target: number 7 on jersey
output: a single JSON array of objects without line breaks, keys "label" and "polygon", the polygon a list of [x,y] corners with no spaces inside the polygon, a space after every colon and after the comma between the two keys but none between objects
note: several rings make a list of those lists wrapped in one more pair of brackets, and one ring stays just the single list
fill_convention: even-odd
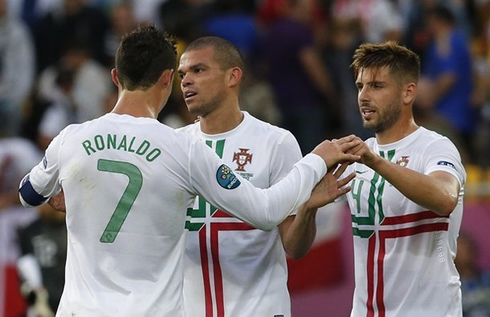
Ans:
[{"label": "number 7 on jersey", "polygon": [[121,174],[126,175],[129,179],[128,184],[113,213],[107,225],[100,238],[100,243],[113,243],[115,240],[128,214],[142,187],[143,179],[140,169],[131,163],[104,159],[99,159],[97,167],[99,171]]}]

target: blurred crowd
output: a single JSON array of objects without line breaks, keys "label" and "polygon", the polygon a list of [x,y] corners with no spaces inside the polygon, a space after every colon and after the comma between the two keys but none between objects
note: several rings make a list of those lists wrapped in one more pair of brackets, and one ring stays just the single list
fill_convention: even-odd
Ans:
[{"label": "blurred crowd", "polygon": [[[15,262],[28,253],[39,254],[35,248],[47,250],[58,262],[43,262],[54,266],[64,261],[53,249],[56,244],[62,250],[63,241],[54,242],[49,247],[30,236],[21,248],[12,247],[18,229],[37,219],[46,219],[44,209],[38,212],[18,211],[17,187],[21,177],[38,161],[49,142],[68,124],[90,120],[110,111],[117,97],[116,87],[111,81],[109,70],[113,67],[115,54],[120,38],[138,25],[152,23],[174,35],[181,51],[189,41],[204,35],[216,35],[229,40],[240,49],[247,63],[246,76],[241,92],[240,107],[261,119],[290,130],[296,137],[305,154],[323,139],[340,137],[352,133],[368,139],[372,134],[363,128],[357,105],[357,91],[350,65],[353,53],[360,43],[393,40],[400,42],[419,54],[423,63],[415,112],[418,123],[450,137],[463,154],[463,162],[490,170],[490,13],[490,0],[132,0],[0,0],[0,251],[0,268]],[[169,103],[160,116],[161,121],[176,128],[194,121],[188,113],[176,79],[176,85]],[[1,270],[0,275],[0,317],[6,276]],[[28,280],[30,270],[26,269],[24,280]],[[37,241],[37,245],[29,245],[28,241]]]},{"label": "blurred crowd", "polygon": [[[248,79],[242,90],[242,107],[260,118],[291,130],[306,154],[322,139],[354,133],[365,138],[371,134],[363,129],[357,107],[357,93],[349,67],[353,51],[360,43],[396,40],[420,54],[423,66],[416,109],[419,122],[451,137],[463,153],[465,162],[486,167],[490,166],[490,144],[486,141],[490,133],[490,0],[252,0],[0,0],[0,134],[4,136],[20,136],[32,140],[42,151],[49,140],[69,123],[85,121],[101,115],[111,108],[116,95],[109,74],[120,37],[141,23],[153,23],[177,37],[182,48],[190,41],[202,35],[216,35],[228,39],[240,48],[248,64]],[[161,115],[161,120],[178,127],[194,119],[187,115],[178,87],[169,105]]]}]

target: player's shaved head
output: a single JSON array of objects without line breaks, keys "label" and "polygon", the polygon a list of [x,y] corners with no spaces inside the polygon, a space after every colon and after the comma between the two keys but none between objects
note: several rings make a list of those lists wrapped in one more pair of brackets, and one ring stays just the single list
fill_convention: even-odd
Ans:
[{"label": "player's shaved head", "polygon": [[213,36],[206,36],[197,39],[190,43],[185,50],[185,52],[202,49],[209,47],[213,48],[215,61],[216,60],[222,69],[228,69],[234,67],[239,67],[243,72],[244,68],[244,62],[241,54],[239,50],[230,42],[222,38]]}]

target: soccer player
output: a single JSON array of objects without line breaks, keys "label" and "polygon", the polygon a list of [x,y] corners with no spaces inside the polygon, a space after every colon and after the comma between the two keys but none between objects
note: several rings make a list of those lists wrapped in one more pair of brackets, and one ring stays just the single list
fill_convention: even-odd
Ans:
[{"label": "soccer player", "polygon": [[334,167],[338,162],[359,159],[359,156],[344,153],[360,143],[352,136],[333,142],[326,140],[295,165],[291,172],[280,182],[268,189],[258,189],[235,173],[207,146],[197,138],[178,132],[158,122],[157,116],[167,101],[171,91],[176,59],[175,43],[154,26],[144,26],[123,37],[116,55],[115,69],[111,71],[112,79],[118,87],[118,99],[112,111],[94,120],[67,126],[48,146],[43,160],[22,180],[19,191],[23,205],[39,205],[63,190],[67,224],[68,242],[65,285],[56,316],[183,316],[182,291],[186,209],[191,207],[197,195],[201,195],[214,205],[262,229],[271,230],[291,212],[304,202],[321,203],[326,185],[323,179],[328,166]]},{"label": "soccer player", "polygon": [[[298,258],[306,254],[311,247],[316,231],[315,218],[317,209],[307,210],[302,206],[295,215],[288,216],[278,227],[268,231],[260,230],[226,214],[199,196],[194,206],[188,210],[186,253],[185,260],[184,289],[185,309],[188,316],[202,317],[245,316],[291,316],[290,298],[287,286],[287,268],[285,250],[292,258]],[[231,169],[261,188],[267,188],[285,176],[302,156],[298,143],[290,132],[257,119],[239,108],[239,90],[243,75],[244,63],[239,51],[231,42],[218,37],[208,36],[199,38],[189,44],[181,57],[178,72],[181,79],[181,88],[190,113],[199,117],[199,121],[180,130],[198,136],[220,156]],[[337,174],[329,173],[333,186],[332,200],[345,193],[348,188],[342,188],[354,175],[337,182],[337,175],[341,174],[340,169]],[[259,211],[267,214],[267,209]]]},{"label": "soccer player", "polygon": [[414,123],[412,108],[416,95],[420,64],[419,57],[408,49],[393,42],[378,44],[363,44],[355,52],[352,66],[358,93],[358,103],[364,127],[375,132],[375,137],[369,139],[356,150],[362,161],[351,165],[346,170],[356,172],[356,177],[351,183],[351,192],[346,195],[351,210],[354,239],[355,265],[355,289],[351,316],[396,317],[404,316],[431,317],[461,316],[462,312],[459,274],[455,267],[456,240],[460,227],[463,209],[463,191],[466,175],[458,150],[448,138]]}]

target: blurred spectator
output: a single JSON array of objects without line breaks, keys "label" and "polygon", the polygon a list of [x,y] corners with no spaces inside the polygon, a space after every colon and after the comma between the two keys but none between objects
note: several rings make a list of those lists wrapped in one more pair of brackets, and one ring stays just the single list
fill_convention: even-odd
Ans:
[{"label": "blurred spectator", "polygon": [[57,91],[56,82],[58,76],[59,64],[64,69],[71,70],[74,74],[72,100],[77,110],[77,118],[78,122],[82,122],[96,118],[105,113],[104,106],[104,99],[109,92],[112,84],[109,70],[105,68],[91,57],[84,43],[72,43],[63,55],[59,63],[53,65],[45,69],[39,76],[39,94],[41,98],[54,101],[59,94]]},{"label": "blurred spectator", "polygon": [[319,52],[315,44],[314,32],[311,26],[312,12],[315,2],[314,0],[285,0],[283,8],[283,16],[274,20],[265,27],[261,45],[263,64],[266,68],[266,77],[272,86],[282,117],[282,121],[280,125],[293,133],[297,139],[304,154],[310,152],[327,134],[327,118],[330,114],[337,115],[337,109],[328,107],[335,103],[333,85]]},{"label": "blurred spectator", "polygon": [[92,7],[86,4],[86,0],[64,0],[60,9],[54,9],[41,18],[36,24],[34,30],[34,34],[38,64],[38,73],[47,67],[56,63],[61,57],[66,48],[66,43],[84,43],[89,51],[90,55],[94,59],[101,63],[104,63],[104,37],[109,26],[109,21],[103,10],[97,7]]},{"label": "blurred spectator", "polygon": [[423,54],[427,49],[431,40],[431,36],[427,27],[427,12],[436,6],[439,0],[421,0],[419,1],[410,1],[410,4],[406,5],[405,12],[404,32],[403,33],[402,40],[404,44],[416,53],[423,58]]},{"label": "blurred spectator", "polygon": [[56,70],[57,76],[55,82],[55,86],[50,96],[51,100],[48,106],[44,111],[39,123],[36,140],[39,147],[44,151],[55,136],[68,125],[74,123],[78,123],[78,109],[73,99],[74,78],[75,74],[73,70],[62,65]]},{"label": "blurred spectator", "polygon": [[[475,74],[475,88],[473,98],[473,103],[478,109],[479,113],[478,118],[479,118],[478,127],[476,133],[476,138],[475,153],[477,158],[476,163],[482,167],[484,171],[483,175],[490,177],[490,173],[484,173],[490,171],[490,79],[490,0],[483,0],[478,3],[477,17],[478,23],[477,32],[474,37],[474,50],[473,54]],[[485,180],[490,182],[490,179]]]},{"label": "blurred spectator", "polygon": [[282,117],[272,88],[268,81],[262,78],[254,68],[250,65],[245,70],[244,76],[240,90],[239,99],[240,108],[244,111],[248,112],[258,119],[268,122],[274,125],[280,125]]},{"label": "blurred spectator", "polygon": [[138,24],[138,23],[134,14],[134,7],[130,2],[122,1],[123,2],[116,3],[108,9],[110,24],[104,38],[104,61],[103,65],[109,68],[113,68],[114,66],[115,55],[122,36],[133,30]]},{"label": "blurred spectator", "polygon": [[339,19],[356,21],[360,25],[363,36],[363,40],[372,43],[379,43],[388,40],[400,41],[403,33],[403,22],[401,14],[398,11],[398,6],[395,6],[394,2],[389,0],[334,0],[333,2],[331,15]]},{"label": "blurred spectator", "polygon": [[455,260],[456,266],[460,274],[462,294],[463,312],[463,317],[490,317],[490,268],[483,269],[477,264],[478,254],[478,247],[473,239],[466,233],[460,233],[457,242],[457,254]]},{"label": "blurred spectator", "polygon": [[4,138],[0,137],[0,313],[9,312],[11,316],[19,316],[23,309],[22,302],[18,286],[16,262],[20,254],[17,239],[17,229],[22,226],[30,222],[36,216],[34,211],[21,206],[18,197],[18,186],[23,176],[35,165],[42,159],[42,155],[36,146],[32,143],[22,138],[14,137]]},{"label": "blurred spectator", "polygon": [[241,0],[215,0],[213,14],[204,21],[204,26],[206,35],[212,35],[226,39],[231,42],[239,49],[245,60],[249,60],[254,57],[258,43],[258,27],[256,23],[255,15],[253,11],[248,11],[250,5]]},{"label": "blurred spectator", "polygon": [[32,316],[39,316],[44,317],[53,316],[57,309],[62,293],[64,285],[64,271],[66,259],[67,247],[67,237],[64,213],[53,209],[50,205],[46,204],[37,208],[38,214],[35,220],[26,226],[19,229],[19,242],[22,256],[18,259],[17,264],[21,281],[21,291],[28,303],[28,310],[27,317]]},{"label": "blurred spectator", "polygon": [[27,98],[34,81],[35,75],[35,59],[34,44],[28,29],[26,25],[18,18],[14,16],[9,16],[6,0],[0,0],[0,135],[16,136],[20,131],[22,116],[22,105]]},{"label": "blurred spectator", "polygon": [[372,132],[363,127],[361,116],[359,114],[359,108],[357,100],[358,91],[353,81],[353,73],[349,70],[354,50],[358,47],[362,40],[362,36],[358,24],[351,20],[345,20],[331,15],[329,26],[329,39],[327,44],[323,51],[323,57],[331,75],[335,79],[334,83],[338,98],[336,100],[340,109],[341,127],[340,135],[355,134],[363,139],[374,136]]},{"label": "blurred spectator", "polygon": [[[159,7],[166,2],[171,0],[132,0],[134,7],[136,20],[140,23],[154,23],[161,28],[162,24],[161,16],[159,13]],[[190,0],[196,2],[203,2],[203,0]]]},{"label": "blurred spectator", "polygon": [[239,0],[216,0],[214,3],[214,14],[204,22],[206,35],[211,35],[226,39],[235,45],[239,50],[246,64],[244,71],[244,78],[241,86],[239,99],[241,109],[264,121],[277,125],[280,123],[280,114],[271,85],[265,80],[257,68],[257,51],[259,39],[259,30],[256,20],[254,8],[250,2],[246,2]]},{"label": "blurred spectator", "polygon": [[179,39],[187,43],[202,35],[203,35],[204,26],[203,25],[205,21],[213,12],[213,7],[209,0],[167,0],[158,7],[159,17],[162,23],[163,29]]},{"label": "blurred spectator", "polygon": [[471,98],[473,87],[472,77],[473,75],[469,41],[460,30],[455,27],[455,18],[451,11],[444,6],[439,5],[428,11],[427,18],[427,24],[432,37],[428,49],[423,56],[422,74],[419,84],[417,104],[421,108],[430,110],[447,120],[462,141],[461,145],[465,145],[467,149],[461,149],[469,154],[471,160],[475,158],[472,149],[472,139],[477,122],[474,109],[471,104]]}]

